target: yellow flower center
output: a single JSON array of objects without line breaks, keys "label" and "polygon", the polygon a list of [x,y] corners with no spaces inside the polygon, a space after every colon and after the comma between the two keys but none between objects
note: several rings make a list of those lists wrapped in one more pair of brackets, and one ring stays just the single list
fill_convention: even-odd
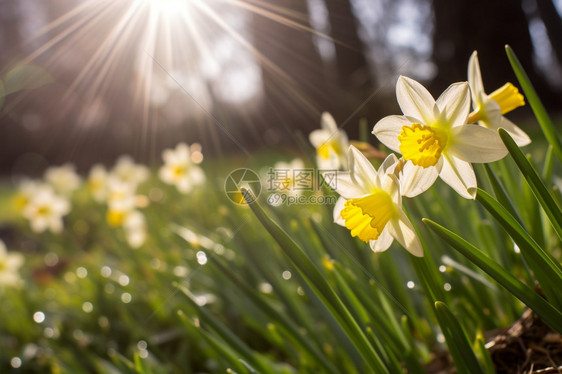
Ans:
[{"label": "yellow flower center", "polygon": [[183,165],[173,166],[173,174],[175,178],[179,178],[186,174],[186,170],[187,172],[187,167]]},{"label": "yellow flower center", "polygon": [[106,220],[109,225],[114,227],[118,227],[122,225],[125,219],[125,213],[122,211],[109,210],[106,215]]},{"label": "yellow flower center", "polygon": [[49,214],[50,212],[50,207],[46,206],[40,206],[37,210],[37,215],[40,216],[45,216]]},{"label": "yellow flower center", "polygon": [[351,231],[351,235],[359,237],[363,241],[367,242],[378,239],[384,228],[390,219],[397,216],[398,212],[396,207],[389,194],[382,190],[378,190],[371,194],[360,198],[352,199],[346,201],[345,206],[341,213],[341,215],[345,222],[345,226]]},{"label": "yellow flower center", "polygon": [[438,161],[441,156],[441,154],[447,143],[447,138],[446,134],[433,128],[415,123],[410,126],[403,126],[398,139],[401,143],[399,147],[405,161],[411,160],[414,165],[425,167],[434,166]]},{"label": "yellow flower center", "polygon": [[[508,82],[503,86],[490,94],[489,98],[495,101],[499,105],[502,115],[507,113],[521,106],[525,105],[524,97],[513,84]],[[480,121],[487,121],[487,116],[485,110],[481,105],[478,109],[470,113],[467,123],[474,123]]]},{"label": "yellow flower center", "polygon": [[326,160],[330,158],[330,153],[332,152],[336,154],[341,154],[339,145],[335,142],[327,142],[319,146],[316,153],[322,158]]}]

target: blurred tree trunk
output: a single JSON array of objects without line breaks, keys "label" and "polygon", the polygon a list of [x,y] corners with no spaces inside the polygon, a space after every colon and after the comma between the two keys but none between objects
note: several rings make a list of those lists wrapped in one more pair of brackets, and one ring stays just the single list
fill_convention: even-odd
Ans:
[{"label": "blurred tree trunk", "polygon": [[329,106],[330,93],[327,87],[324,67],[319,54],[314,44],[309,17],[307,2],[302,0],[288,0],[281,2],[274,0],[251,1],[259,10],[254,12],[251,26],[254,45],[257,51],[256,56],[261,65],[264,91],[262,116],[260,121],[267,123],[269,128],[274,129],[267,136],[271,143],[277,143],[282,137],[293,136],[293,129],[298,129],[305,135],[319,125],[320,113]]},{"label": "blurred tree trunk", "polygon": [[348,0],[327,0],[326,5],[329,13],[330,31],[330,36],[335,40],[337,78],[340,85],[345,88],[353,89],[372,88],[373,84],[364,52],[364,46],[358,34],[358,22],[352,10],[352,3]]},{"label": "blurred tree trunk", "polygon": [[559,63],[562,64],[562,20],[552,0],[537,0],[537,7],[541,18],[544,24],[553,50]]},{"label": "blurred tree trunk", "polygon": [[[353,12],[351,0],[326,0],[325,3],[329,14],[330,34],[334,41],[335,49],[335,77],[337,92],[339,96],[338,105],[334,102],[330,109],[339,123],[345,120],[354,121],[347,129],[353,134],[360,117],[367,116],[375,111],[375,106],[370,104],[362,106],[364,100],[374,91],[375,83],[365,56],[365,47],[359,36],[359,22]],[[358,111],[353,118],[347,118],[357,110]]]},{"label": "blurred tree trunk", "polygon": [[477,49],[485,87],[489,93],[509,80],[515,83],[515,78],[504,51],[505,44],[509,44],[515,51],[531,80],[543,98],[551,97],[552,91],[542,76],[538,74],[533,63],[533,46],[528,25],[528,21],[519,1],[509,0],[461,0],[457,1],[441,0],[433,0],[434,22],[433,51],[433,59],[438,69],[438,74],[433,83],[433,88],[437,93],[453,82],[467,80],[467,65],[470,54]]}]

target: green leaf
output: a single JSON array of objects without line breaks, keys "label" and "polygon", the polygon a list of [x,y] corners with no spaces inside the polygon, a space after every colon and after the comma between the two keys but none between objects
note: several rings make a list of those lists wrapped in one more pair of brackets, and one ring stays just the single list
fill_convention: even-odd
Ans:
[{"label": "green leaf", "polygon": [[484,372],[478,361],[474,351],[464,331],[455,316],[449,310],[445,303],[438,301],[435,304],[436,315],[440,326],[459,373],[475,374],[480,373],[484,374]]},{"label": "green leaf", "polygon": [[517,219],[519,223],[523,224],[523,221],[516,210],[512,202],[503,186],[497,176],[491,168],[489,164],[485,163],[487,164],[483,164],[497,199],[502,205],[504,207],[509,211],[511,215]]},{"label": "green leaf", "polygon": [[38,66],[30,64],[22,64],[16,66],[9,71],[6,76],[4,81],[5,91],[6,95],[17,91],[34,89],[53,82],[52,76],[44,69]]},{"label": "green leaf", "polygon": [[497,281],[511,293],[534,311],[547,323],[558,332],[562,332],[562,313],[533,290],[520,281],[513,275],[504,269],[492,259],[477,248],[456,234],[436,223],[424,217],[423,222],[434,232],[477,266]]},{"label": "green leaf", "polygon": [[[275,222],[268,216],[258,202],[254,201],[250,206],[255,215],[265,228],[281,247],[286,255],[319,298],[332,313],[342,326],[353,342],[372,372],[379,373],[388,373],[388,369],[385,367],[381,358],[376,352],[365,334],[351,314],[317,267],[291,237]],[[242,193],[247,201],[251,201],[255,200],[248,190],[242,188]]]},{"label": "green leaf", "polygon": [[476,198],[492,215],[503,227],[516,243],[535,274],[548,297],[559,309],[562,309],[562,299],[559,292],[559,284],[562,283],[562,268],[558,262],[542,249],[508,211],[491,196],[479,188]]},{"label": "green leaf", "polygon": [[560,160],[562,161],[562,144],[557,134],[554,126],[544,107],[535,90],[519,60],[509,45],[505,46],[507,56],[514,72],[536,117],[540,125],[547,140],[554,149],[554,151]]},{"label": "green leaf", "polygon": [[501,138],[518,167],[522,173],[536,198],[537,199],[547,215],[559,238],[562,240],[562,211],[553,197],[541,179],[539,175],[533,166],[528,160],[510,136],[504,129],[500,128],[498,132]]}]

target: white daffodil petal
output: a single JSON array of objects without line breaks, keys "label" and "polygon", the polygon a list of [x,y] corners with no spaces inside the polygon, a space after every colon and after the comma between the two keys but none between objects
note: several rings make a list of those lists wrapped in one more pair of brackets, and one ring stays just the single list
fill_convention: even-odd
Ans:
[{"label": "white daffodil petal", "polygon": [[400,141],[397,139],[400,134],[403,126],[411,126],[412,122],[404,116],[395,115],[391,115],[383,118],[377,122],[373,129],[372,133],[377,137],[379,141],[392,150],[400,153]]},{"label": "white daffodil petal", "polygon": [[369,241],[369,245],[372,250],[377,253],[383,252],[387,250],[390,246],[392,243],[394,239],[392,235],[391,235],[387,226],[381,233],[377,240],[373,240]]},{"label": "white daffodil petal", "polygon": [[382,178],[385,174],[389,173],[393,173],[393,171],[395,167],[399,160],[398,159],[395,154],[389,154],[380,166],[378,170],[379,179],[380,178]]},{"label": "white daffodil petal", "polygon": [[407,250],[413,255],[417,257],[424,257],[423,248],[419,239],[412,224],[404,212],[400,210],[398,218],[390,221],[388,226],[388,230],[393,237]]},{"label": "white daffodil petal", "polygon": [[381,179],[381,188],[389,194],[391,198],[395,205],[399,208],[402,206],[402,201],[401,194],[400,183],[398,179],[395,175],[391,174],[384,174]]},{"label": "white daffodil petal", "polygon": [[505,129],[513,139],[519,147],[525,146],[531,143],[531,140],[527,134],[511,121],[504,117],[502,117],[500,122],[499,127]]},{"label": "white daffodil petal", "polygon": [[449,149],[451,153],[460,159],[472,163],[484,163],[496,161],[506,156],[508,152],[501,139],[495,131],[476,125],[464,125],[452,129],[452,143]]},{"label": "white daffodil petal", "polygon": [[400,76],[396,86],[396,94],[399,105],[405,115],[421,119],[426,123],[433,123],[435,120],[433,110],[435,100],[425,87],[413,79],[402,76]]},{"label": "white daffodil petal", "polygon": [[468,82],[470,86],[472,96],[473,104],[474,109],[476,109],[480,103],[481,98],[484,93],[484,89],[481,74],[477,53],[478,52],[474,51],[471,56],[469,60],[468,69]]},{"label": "white daffodil petal", "polygon": [[[414,165],[410,160],[404,166],[400,177],[401,193],[403,196],[410,197],[414,197],[424,192],[431,187],[439,175],[439,169],[435,167],[424,168],[424,167]],[[439,159],[442,163],[443,158]]]},{"label": "white daffodil petal", "polygon": [[329,132],[334,133],[338,132],[338,128],[336,122],[331,114],[327,112],[323,112],[322,114],[321,121],[321,127],[324,129],[329,130]]},{"label": "white daffodil petal", "polygon": [[341,226],[345,226],[345,222],[342,217],[341,215],[341,211],[343,210],[345,206],[344,206],[347,199],[340,197],[336,202],[334,206],[333,217],[335,223]]},{"label": "white daffodil petal", "polygon": [[349,151],[349,158],[351,161],[350,168],[352,179],[355,179],[359,184],[364,186],[368,189],[376,188],[379,184],[379,180],[378,175],[376,170],[369,160],[356,148],[354,146],[350,146]]},{"label": "white daffodil petal", "polygon": [[459,82],[451,85],[441,94],[436,103],[441,113],[441,120],[450,127],[455,127],[467,124],[466,123],[470,108],[470,97],[468,84],[465,82]]},{"label": "white daffodil petal", "polygon": [[325,180],[331,181],[335,181],[331,186],[338,194],[347,199],[355,198],[363,195],[368,192],[368,187],[357,183],[359,182],[352,178],[350,172],[338,172],[336,173],[324,173],[323,175]]},{"label": "white daffodil petal", "polygon": [[309,135],[309,140],[312,145],[316,148],[317,148],[326,143],[330,140],[330,134],[328,131],[321,129],[317,130],[313,130]]},{"label": "white daffodil petal", "polygon": [[463,197],[469,199],[474,199],[475,195],[466,191],[470,188],[476,188],[477,184],[475,173],[470,163],[459,159],[452,155],[448,155],[444,160],[443,166],[439,175],[443,181],[453,188],[453,189]]}]

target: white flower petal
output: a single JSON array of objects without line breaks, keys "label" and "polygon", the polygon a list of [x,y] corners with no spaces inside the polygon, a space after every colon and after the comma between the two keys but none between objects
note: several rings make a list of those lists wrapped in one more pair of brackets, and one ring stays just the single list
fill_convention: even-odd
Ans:
[{"label": "white flower petal", "polygon": [[323,112],[322,114],[321,121],[321,127],[324,129],[328,130],[330,133],[334,133],[338,132],[338,128],[336,122],[331,114],[327,112]]},{"label": "white flower petal", "polygon": [[378,172],[379,178],[382,178],[385,174],[389,173],[391,174],[399,161],[395,154],[391,154],[389,155],[388,155],[380,166]]},{"label": "white flower petal", "polygon": [[352,179],[356,181],[360,186],[364,186],[368,191],[372,190],[373,188],[377,188],[380,184],[377,172],[376,170],[369,160],[356,148],[354,146],[350,146],[349,151],[350,168],[351,174]]},{"label": "white flower petal", "polygon": [[460,126],[466,124],[470,108],[470,97],[468,83],[464,82],[459,82],[451,85],[441,94],[436,103],[441,113],[441,118],[439,119],[450,127]]},{"label": "white flower petal", "polygon": [[472,165],[468,162],[459,159],[452,155],[445,156],[442,169],[439,175],[443,181],[453,188],[453,189],[463,197],[469,199],[475,199],[475,193],[466,191],[470,188],[474,189],[477,185],[476,177],[473,170]]},{"label": "white flower petal", "polygon": [[464,125],[452,129],[451,136],[451,145],[448,151],[460,159],[472,163],[484,163],[496,161],[506,156],[508,152],[497,132],[477,125]]},{"label": "white flower petal", "polygon": [[390,233],[401,245],[413,255],[419,257],[424,257],[423,248],[414,228],[412,224],[404,212],[400,210],[398,218],[391,220],[387,226]]},{"label": "white flower petal", "polygon": [[481,74],[477,53],[477,51],[474,51],[471,56],[469,60],[468,69],[468,82],[470,86],[473,103],[473,108],[477,110],[477,108],[481,102],[483,96],[485,95],[484,90]]},{"label": "white flower petal", "polygon": [[402,200],[400,192],[401,191],[399,179],[393,174],[384,174],[380,180],[381,182],[381,188],[389,194],[391,198],[395,205],[396,205],[400,208],[402,205]]},{"label": "white flower petal", "polygon": [[378,253],[386,251],[390,246],[392,243],[394,239],[392,235],[390,233],[387,225],[380,235],[377,240],[373,240],[369,241],[370,248],[375,252]]},{"label": "white flower petal", "polygon": [[500,122],[499,127],[505,129],[510,135],[519,147],[525,146],[531,143],[531,139],[529,137],[525,132],[512,122],[506,118],[502,116]]},{"label": "white flower petal", "polygon": [[338,194],[347,199],[357,198],[364,195],[368,193],[369,189],[365,186],[357,183],[357,181],[352,178],[350,172],[337,172],[333,178],[334,173],[323,173],[325,180],[330,181],[336,180],[331,186]]},{"label": "white flower petal", "polygon": [[335,223],[341,226],[345,226],[345,222],[341,215],[341,211],[343,210],[345,206],[344,206],[347,199],[340,197],[336,202],[334,206],[333,217]]},{"label": "white flower petal", "polygon": [[426,125],[435,122],[435,118],[433,112],[433,108],[435,103],[434,99],[424,86],[412,79],[400,75],[396,87],[396,94],[399,105],[405,115],[422,119]]},{"label": "white flower petal", "polygon": [[[439,169],[435,167],[424,168],[424,167],[414,165],[410,160],[404,166],[400,175],[401,195],[408,197],[414,197],[424,192],[431,187],[439,175]],[[440,158],[440,163],[443,163],[443,158]]]},{"label": "white flower petal", "polygon": [[313,130],[309,135],[309,140],[312,145],[316,148],[318,148],[329,141],[330,139],[330,134],[328,131],[321,129],[317,130]]},{"label": "white flower petal", "polygon": [[400,148],[399,150],[400,142],[397,137],[400,135],[403,126],[411,126],[412,122],[404,116],[392,115],[383,118],[377,122],[373,129],[372,133],[377,137],[379,141],[392,150],[396,152],[400,153]]}]

